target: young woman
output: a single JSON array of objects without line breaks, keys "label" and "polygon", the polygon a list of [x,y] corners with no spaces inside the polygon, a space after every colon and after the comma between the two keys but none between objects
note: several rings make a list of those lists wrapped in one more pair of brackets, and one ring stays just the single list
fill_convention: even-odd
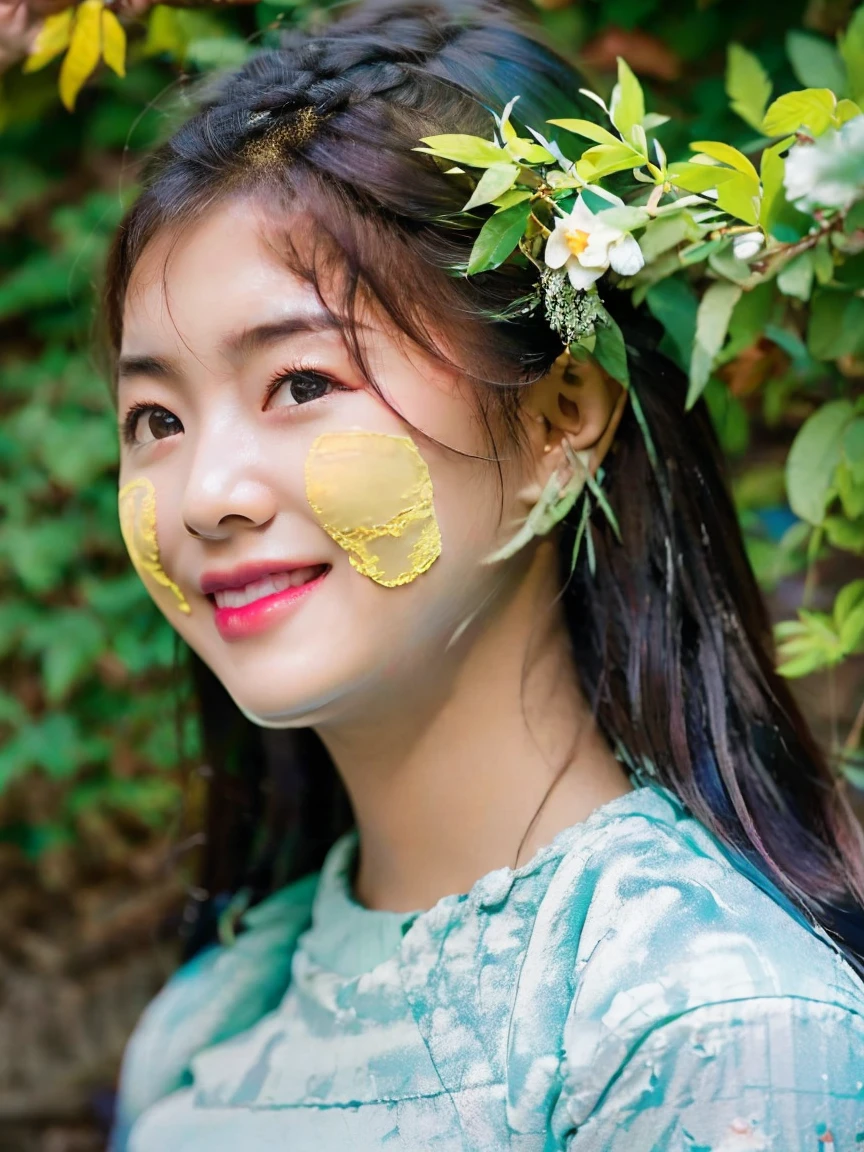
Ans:
[{"label": "young woman", "polygon": [[[428,9],[364,11],[320,36],[295,38],[220,81],[155,159],[143,193],[122,227],[110,262],[107,304],[122,432],[121,521],[132,558],[160,609],[200,659],[209,758],[216,769],[208,885],[214,895],[245,883],[257,896],[221,943],[199,951],[152,1004],[127,1048],[113,1148],[135,1152],[375,1149],[676,1150],[853,1148],[864,1132],[864,870],[857,826],[771,662],[768,622],[744,553],[705,408],[684,415],[685,381],[657,351],[653,326],[604,287],[603,297],[622,329],[655,460],[629,395],[591,358],[573,358],[530,297],[537,270],[515,261],[477,277],[451,274],[466,263],[478,230],[463,214],[465,187],[418,143],[434,133],[492,134],[493,118],[517,94],[520,124],[591,111],[567,65],[491,13]],[[571,572],[580,507],[514,547],[511,540],[557,476],[600,471],[621,535],[598,513]],[[243,783],[268,772],[269,837],[252,839]]]}]

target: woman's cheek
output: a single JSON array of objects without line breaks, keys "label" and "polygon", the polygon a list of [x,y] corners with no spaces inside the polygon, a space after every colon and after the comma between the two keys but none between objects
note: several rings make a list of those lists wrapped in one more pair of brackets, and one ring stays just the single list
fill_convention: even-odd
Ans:
[{"label": "woman's cheek", "polygon": [[355,570],[388,589],[410,583],[428,570],[441,554],[441,534],[436,516],[429,467],[410,437],[360,430],[324,433],[312,443],[305,465],[306,497],[319,524],[346,553]]},{"label": "woman's cheek", "polygon": [[188,615],[191,609],[182,591],[163,569],[160,557],[157,529],[157,510],[156,491],[151,481],[144,477],[137,477],[123,486],[118,493],[118,507],[121,532],[131,560],[139,576],[159,608],[167,613],[169,609]]}]

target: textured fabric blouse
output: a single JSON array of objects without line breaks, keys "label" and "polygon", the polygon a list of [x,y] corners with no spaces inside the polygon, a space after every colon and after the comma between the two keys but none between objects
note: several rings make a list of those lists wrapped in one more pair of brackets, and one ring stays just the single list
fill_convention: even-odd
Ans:
[{"label": "textured fabric blouse", "polygon": [[320,875],[289,886],[245,915],[246,929],[230,947],[213,947],[180,970],[146,1011],[126,1051],[112,1152],[420,1152],[426,1150],[617,1152],[851,1152],[864,1142],[864,990],[840,955],[767,885],[732,865],[717,841],[664,790],[646,785],[614,800],[559,835],[523,867],[488,873],[467,894],[444,897],[428,912],[401,914],[363,909],[350,894],[357,843],[352,833],[333,846]]}]

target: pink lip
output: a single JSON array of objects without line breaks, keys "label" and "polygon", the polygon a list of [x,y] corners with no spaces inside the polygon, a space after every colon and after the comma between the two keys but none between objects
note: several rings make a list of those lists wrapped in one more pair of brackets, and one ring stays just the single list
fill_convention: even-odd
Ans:
[{"label": "pink lip", "polygon": [[[214,616],[216,627],[224,640],[240,639],[257,634],[279,623],[292,611],[299,601],[320,586],[330,570],[329,565],[321,574],[305,584],[285,589],[254,601],[240,608],[228,607],[219,608],[214,606]],[[220,588],[231,587],[240,587],[278,571],[287,571],[269,566],[264,572],[259,565],[255,575],[238,584],[227,585],[222,584]]]},{"label": "pink lip", "polygon": [[203,595],[211,595],[218,591],[238,589],[274,574],[289,572],[299,568],[314,567],[317,562],[313,560],[299,561],[263,560],[244,564],[224,572],[205,572],[201,579],[201,591]]}]

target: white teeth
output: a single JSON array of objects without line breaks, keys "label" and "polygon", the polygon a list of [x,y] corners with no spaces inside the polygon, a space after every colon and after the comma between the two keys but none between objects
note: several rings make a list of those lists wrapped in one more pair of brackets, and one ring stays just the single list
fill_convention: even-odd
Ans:
[{"label": "white teeth", "polygon": [[217,608],[241,608],[255,601],[290,587],[295,587],[308,582],[316,576],[318,570],[315,566],[295,569],[289,572],[276,573],[238,589],[229,589],[217,591],[214,595]]}]

